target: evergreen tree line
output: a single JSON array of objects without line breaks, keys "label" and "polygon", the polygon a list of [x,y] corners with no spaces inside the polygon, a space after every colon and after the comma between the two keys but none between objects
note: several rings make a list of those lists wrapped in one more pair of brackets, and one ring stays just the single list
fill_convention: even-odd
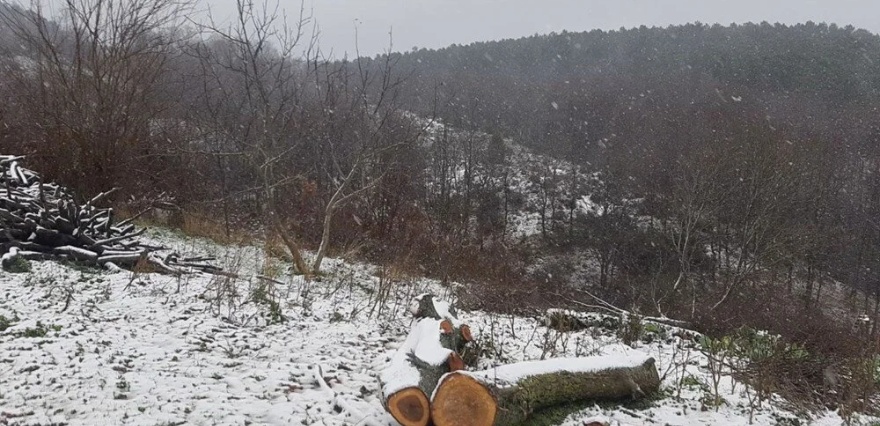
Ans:
[{"label": "evergreen tree line", "polygon": [[[418,112],[435,111],[450,124],[510,137],[537,152],[572,162],[572,170],[560,176],[543,170],[542,181],[555,179],[550,224],[542,231],[548,246],[592,252],[600,274],[585,281],[607,287],[607,296],[644,310],[684,318],[708,317],[723,327],[732,327],[762,316],[781,316],[779,300],[797,300],[798,309],[816,310],[828,304],[829,290],[843,284],[850,295],[842,303],[876,317],[880,308],[880,210],[880,117],[877,113],[880,70],[880,37],[864,30],[810,22],[792,26],[765,23],[724,26],[699,24],[543,35],[434,50],[418,49],[390,56],[413,76],[402,97]],[[600,208],[581,214],[566,214],[585,194]],[[599,185],[590,177],[601,176]]]}]

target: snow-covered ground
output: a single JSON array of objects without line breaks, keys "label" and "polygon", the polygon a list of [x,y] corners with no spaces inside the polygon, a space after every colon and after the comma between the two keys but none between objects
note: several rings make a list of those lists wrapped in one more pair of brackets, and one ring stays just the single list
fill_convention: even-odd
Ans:
[{"label": "snow-covered ground", "polygon": [[[407,310],[412,297],[427,290],[448,298],[451,291],[430,280],[383,275],[381,268],[329,259],[322,280],[309,283],[286,274],[282,262],[266,258],[257,247],[227,247],[161,230],[150,232],[150,242],[170,246],[183,255],[216,255],[218,263],[244,276],[264,275],[276,280],[237,280],[223,276],[189,275],[180,278],[155,274],[110,273],[51,262],[35,262],[31,273],[0,275],[0,425],[396,425],[381,407],[378,374],[405,337],[410,324]],[[469,325],[487,353],[478,369],[503,363],[544,358],[646,353],[655,358],[664,384],[661,398],[631,406],[604,405],[588,407],[562,421],[564,425],[582,425],[587,418],[625,425],[748,424],[748,406],[741,383],[733,389],[729,376],[722,381],[722,396],[726,402],[716,411],[700,403],[708,397],[706,361],[691,338],[665,329],[632,347],[621,344],[613,333],[596,328],[574,333],[560,333],[543,327],[538,319],[460,311],[460,318]],[[770,425],[796,417],[775,400],[755,413],[755,424]],[[802,424],[836,425],[842,422],[835,412],[799,419]]]}]

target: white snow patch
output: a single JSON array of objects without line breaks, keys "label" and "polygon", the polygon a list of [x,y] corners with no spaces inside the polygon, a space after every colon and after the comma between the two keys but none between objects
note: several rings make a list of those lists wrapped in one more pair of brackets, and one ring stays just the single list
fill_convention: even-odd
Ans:
[{"label": "white snow patch", "polygon": [[[281,273],[273,278],[285,284],[263,289],[278,303],[286,321],[279,323],[269,321],[268,307],[252,300],[259,282],[193,274],[176,277],[142,273],[87,271],[52,262],[34,261],[31,274],[0,274],[0,314],[13,324],[0,334],[0,422],[18,426],[44,424],[153,426],[161,424],[221,425],[289,425],[294,424],[387,426],[396,424],[383,408],[379,376],[413,327],[407,309],[413,295],[425,292],[444,294],[450,290],[436,280],[422,279],[394,288],[387,299],[377,300],[377,267],[328,258],[322,281],[306,282],[303,277]],[[519,367],[510,372],[498,365],[548,358],[566,359],[596,355],[636,362],[638,356],[653,357],[664,378],[663,392],[676,394],[682,377],[693,377],[695,382],[708,383],[707,360],[693,340],[667,330],[650,340],[623,346],[613,331],[591,329],[559,335],[542,325],[541,319],[459,310],[459,320],[470,325],[477,341],[494,343],[474,369],[498,372],[511,378],[543,370]],[[706,393],[702,386],[683,386],[679,398],[660,399],[644,410],[592,406],[570,416],[561,425],[582,426],[586,419],[603,418],[616,425],[672,424],[686,426],[711,424],[748,425],[748,412],[744,386],[726,373],[719,389],[726,403],[717,409],[700,410]],[[284,262],[267,257],[258,246],[223,246],[158,229],[143,238],[146,244],[167,246],[182,255],[216,257],[220,266],[248,277]],[[753,424],[770,426],[796,417],[776,395],[756,412]],[[417,326],[413,338],[427,342],[420,355],[434,362],[441,362],[443,352],[427,343],[436,340],[439,324]],[[801,424],[834,425],[844,423],[838,412],[828,411],[798,418]],[[865,417],[859,420],[866,423],[879,420]],[[596,368],[597,364],[570,367]]]},{"label": "white snow patch", "polygon": [[0,258],[0,263],[4,264],[4,265],[8,263],[6,262],[11,262],[19,253],[19,248],[17,247],[11,247],[7,253],[3,254]]},{"label": "white snow patch", "polygon": [[539,361],[529,361],[499,366],[488,370],[471,372],[467,374],[501,384],[512,384],[528,377],[557,372],[565,371],[573,373],[582,373],[597,372],[617,368],[628,368],[637,367],[645,363],[651,357],[646,354],[638,352],[632,352],[626,355],[614,355],[571,358],[558,358]]},{"label": "white snow patch", "polygon": [[381,373],[381,380],[384,385],[383,390],[384,395],[388,396],[400,390],[408,387],[417,386],[421,377],[418,370],[411,364],[410,357],[414,356],[431,365],[439,365],[447,361],[451,351],[442,347],[439,340],[440,320],[425,318],[418,321],[413,327],[403,344],[399,347]]}]

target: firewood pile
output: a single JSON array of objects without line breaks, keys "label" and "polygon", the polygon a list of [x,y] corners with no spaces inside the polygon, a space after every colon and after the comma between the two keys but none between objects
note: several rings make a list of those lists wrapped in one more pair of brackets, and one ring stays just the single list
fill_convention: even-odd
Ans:
[{"label": "firewood pile", "polygon": [[111,270],[132,269],[139,265],[148,270],[172,274],[182,274],[187,267],[210,272],[217,269],[207,263],[210,259],[181,259],[173,253],[161,257],[158,252],[164,247],[150,246],[137,240],[146,229],[137,229],[128,219],[114,224],[113,209],[97,207],[115,188],[97,195],[83,203],[78,203],[74,193],[61,185],[43,182],[39,174],[21,166],[23,157],[6,155],[0,155],[0,253],[4,270],[23,260],[67,260],[91,266],[99,266]]}]

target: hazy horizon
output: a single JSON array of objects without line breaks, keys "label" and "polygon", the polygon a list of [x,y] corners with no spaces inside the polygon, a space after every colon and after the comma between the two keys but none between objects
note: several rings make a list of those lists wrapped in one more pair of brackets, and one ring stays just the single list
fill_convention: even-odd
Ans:
[{"label": "hazy horizon", "polygon": [[[676,25],[697,22],[726,25],[766,21],[770,23],[796,24],[809,21],[831,23],[842,26],[851,25],[876,33],[880,32],[880,3],[867,0],[782,0],[770,2],[763,0],[742,0],[734,4],[699,0],[623,0],[612,2],[593,0],[554,0],[543,2],[516,0],[307,0],[303,6],[312,14],[320,29],[320,45],[325,54],[332,52],[335,57],[355,56],[356,46],[361,55],[370,56],[387,51],[392,40],[392,51],[408,51],[414,47],[435,49],[451,45],[529,36],[535,34],[566,31],[613,30],[624,28]],[[234,0],[206,0],[217,19],[227,19],[234,11]],[[299,12],[299,2],[281,5],[288,8],[289,16]]]}]

